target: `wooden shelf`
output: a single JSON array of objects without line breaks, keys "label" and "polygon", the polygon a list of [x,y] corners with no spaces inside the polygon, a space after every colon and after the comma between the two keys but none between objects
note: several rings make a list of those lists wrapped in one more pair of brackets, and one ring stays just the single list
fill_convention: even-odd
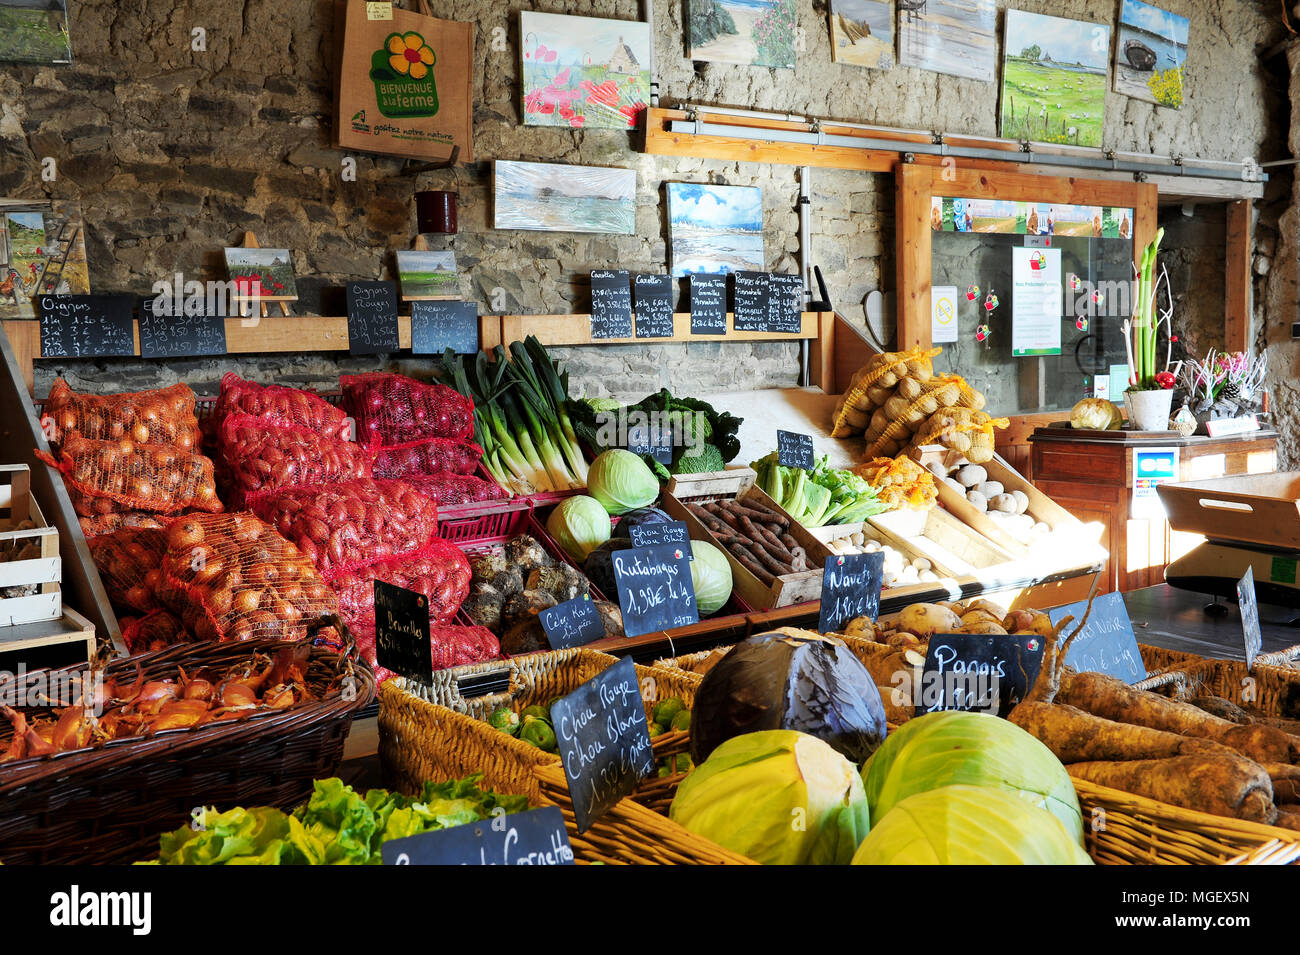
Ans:
[{"label": "wooden shelf", "polygon": [[818,338],[823,314],[829,315],[834,313],[803,312],[799,333],[782,333],[743,331],[734,330],[734,313],[727,313],[727,332],[723,335],[697,335],[690,332],[690,313],[675,313],[673,319],[674,333],[671,337],[653,338],[637,338],[595,339],[591,337],[590,316],[585,314],[563,315],[507,315],[501,317],[501,342],[508,344],[534,334],[545,346],[628,344],[647,344],[697,342],[724,342],[812,339]]}]

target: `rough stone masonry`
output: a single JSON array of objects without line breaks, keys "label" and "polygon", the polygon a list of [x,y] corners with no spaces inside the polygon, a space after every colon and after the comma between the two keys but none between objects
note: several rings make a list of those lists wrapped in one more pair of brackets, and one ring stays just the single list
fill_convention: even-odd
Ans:
[{"label": "rough stone masonry", "polygon": [[[415,229],[412,193],[423,188],[451,188],[460,194],[460,233],[448,242],[462,270],[462,293],[493,313],[586,312],[586,272],[599,266],[662,271],[667,263],[666,180],[757,185],[763,189],[767,268],[798,270],[797,168],[646,156],[637,151],[637,133],[521,126],[518,6],[480,0],[436,2],[435,15],[476,22],[475,164],[408,177],[400,160],[356,154],[356,182],[342,179],[344,152],[329,148],[335,15],[331,0],[153,0],[149,3],[83,0],[70,6],[73,67],[4,66],[0,71],[0,195],[73,197],[82,204],[94,289],[145,292],[161,277],[224,278],[220,252],[250,228],[264,245],[293,249],[303,314],[319,310],[323,293],[348,279],[391,277],[393,250],[410,247]],[[683,2],[655,3],[655,64],[663,105],[695,102],[958,133],[997,135],[998,86],[902,67],[881,71],[831,63],[825,0],[799,0],[799,66],[793,71],[688,61],[683,36]],[[1275,11],[1245,0],[1165,0],[1164,6],[1192,19],[1184,109],[1171,111],[1108,92],[1104,143],[1118,149],[1212,159],[1271,158],[1287,154],[1286,77],[1275,80],[1260,55],[1286,35]],[[496,231],[491,226],[491,160],[499,158],[631,167],[639,173],[635,236]],[[670,387],[695,392],[791,385],[799,372],[794,344],[629,345],[561,350],[579,389],[594,394]],[[886,175],[813,170],[813,261],[823,266],[836,307],[861,322],[864,293],[893,286],[892,179]],[[420,361],[307,354],[159,363],[136,361],[46,361],[39,364],[36,392],[43,395],[55,374],[92,389],[125,388],[182,380],[210,392],[223,371],[325,386],[342,370],[383,366],[419,371]],[[1185,248],[1170,260],[1186,336],[1203,347],[1222,339],[1222,215],[1206,211],[1179,225]],[[1295,201],[1284,173],[1275,202],[1259,204],[1257,303],[1268,306],[1268,336],[1295,317],[1295,243],[1278,240],[1277,219],[1285,210],[1294,231]],[[1022,0],[1016,7],[1114,24],[1117,6],[1110,0]],[[537,1],[530,9],[631,19],[641,16],[636,0]],[[57,179],[41,180],[43,158],[56,159]],[[205,30],[206,50],[191,49],[195,27]],[[1284,407],[1300,412],[1294,393],[1285,385]]]}]

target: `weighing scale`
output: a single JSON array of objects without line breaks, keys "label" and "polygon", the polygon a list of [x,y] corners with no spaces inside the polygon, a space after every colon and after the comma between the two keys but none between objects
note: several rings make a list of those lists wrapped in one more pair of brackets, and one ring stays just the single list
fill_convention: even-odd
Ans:
[{"label": "weighing scale", "polygon": [[1161,486],[1157,489],[1171,529],[1205,536],[1206,541],[1165,567],[1165,582],[1179,588],[1236,600],[1236,582],[1252,567],[1259,602],[1300,608],[1300,581],[1296,580],[1300,559],[1300,471],[1266,474],[1250,474]]}]

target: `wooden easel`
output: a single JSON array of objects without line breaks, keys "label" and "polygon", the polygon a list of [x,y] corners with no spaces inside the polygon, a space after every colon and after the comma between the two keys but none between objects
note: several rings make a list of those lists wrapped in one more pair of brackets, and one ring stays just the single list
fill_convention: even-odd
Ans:
[{"label": "wooden easel", "polygon": [[[252,249],[260,249],[259,244],[254,233],[250,231],[245,231],[243,239],[243,248]],[[279,307],[282,316],[287,317],[291,315],[288,305],[289,300],[280,299],[274,301]],[[261,296],[259,303],[261,317],[268,317],[269,311],[267,301]],[[237,301],[247,301],[244,299],[237,299]]]}]

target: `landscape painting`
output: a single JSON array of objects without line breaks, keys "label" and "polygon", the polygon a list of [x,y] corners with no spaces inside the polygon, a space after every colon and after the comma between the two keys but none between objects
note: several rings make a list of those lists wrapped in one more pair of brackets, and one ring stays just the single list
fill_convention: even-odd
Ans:
[{"label": "landscape painting", "polygon": [[1115,53],[1114,91],[1118,93],[1175,109],[1181,108],[1183,100],[1183,66],[1188,51],[1189,19],[1136,0],[1123,0]]},{"label": "landscape painting", "polygon": [[696,273],[715,274],[744,270],[761,271],[765,269],[762,192],[758,187],[747,187],[686,183],[667,183],[672,275],[680,277]]},{"label": "landscape painting", "polygon": [[90,286],[84,234],[79,204],[64,201],[0,199],[0,319],[33,318],[36,314],[33,301],[40,294],[89,294]]},{"label": "landscape painting", "polygon": [[636,170],[628,169],[497,160],[494,164],[494,228],[599,233],[632,234],[635,230]]},{"label": "landscape painting", "polygon": [[456,297],[460,294],[459,281],[456,268],[455,252],[451,251],[400,250],[395,252],[402,299],[418,299]]},{"label": "landscape painting", "polygon": [[522,39],[523,115],[525,124],[577,128],[634,128],[650,100],[650,26],[640,22],[522,11],[520,25]]},{"label": "landscape painting", "polygon": [[73,62],[68,30],[65,0],[0,0],[0,61],[46,64],[67,64]]},{"label": "landscape painting", "polygon": [[884,69],[890,68],[893,63],[893,12],[891,3],[886,0],[830,0],[830,31],[832,61],[839,63]]},{"label": "landscape painting", "polygon": [[993,0],[895,0],[898,11],[899,53],[898,61],[902,65],[989,82],[994,79],[996,68],[996,8]]},{"label": "landscape painting", "polygon": [[264,301],[292,301],[298,298],[290,251],[286,249],[225,248],[225,258],[230,280],[235,283],[239,298],[254,298]]},{"label": "landscape painting", "polygon": [[1101,147],[1110,43],[1110,26],[1015,10],[1006,11],[1000,133],[1003,138],[1092,147]]},{"label": "landscape painting", "polygon": [[796,61],[797,25],[797,0],[686,0],[688,18],[686,31],[690,59],[694,60],[793,69]]}]

